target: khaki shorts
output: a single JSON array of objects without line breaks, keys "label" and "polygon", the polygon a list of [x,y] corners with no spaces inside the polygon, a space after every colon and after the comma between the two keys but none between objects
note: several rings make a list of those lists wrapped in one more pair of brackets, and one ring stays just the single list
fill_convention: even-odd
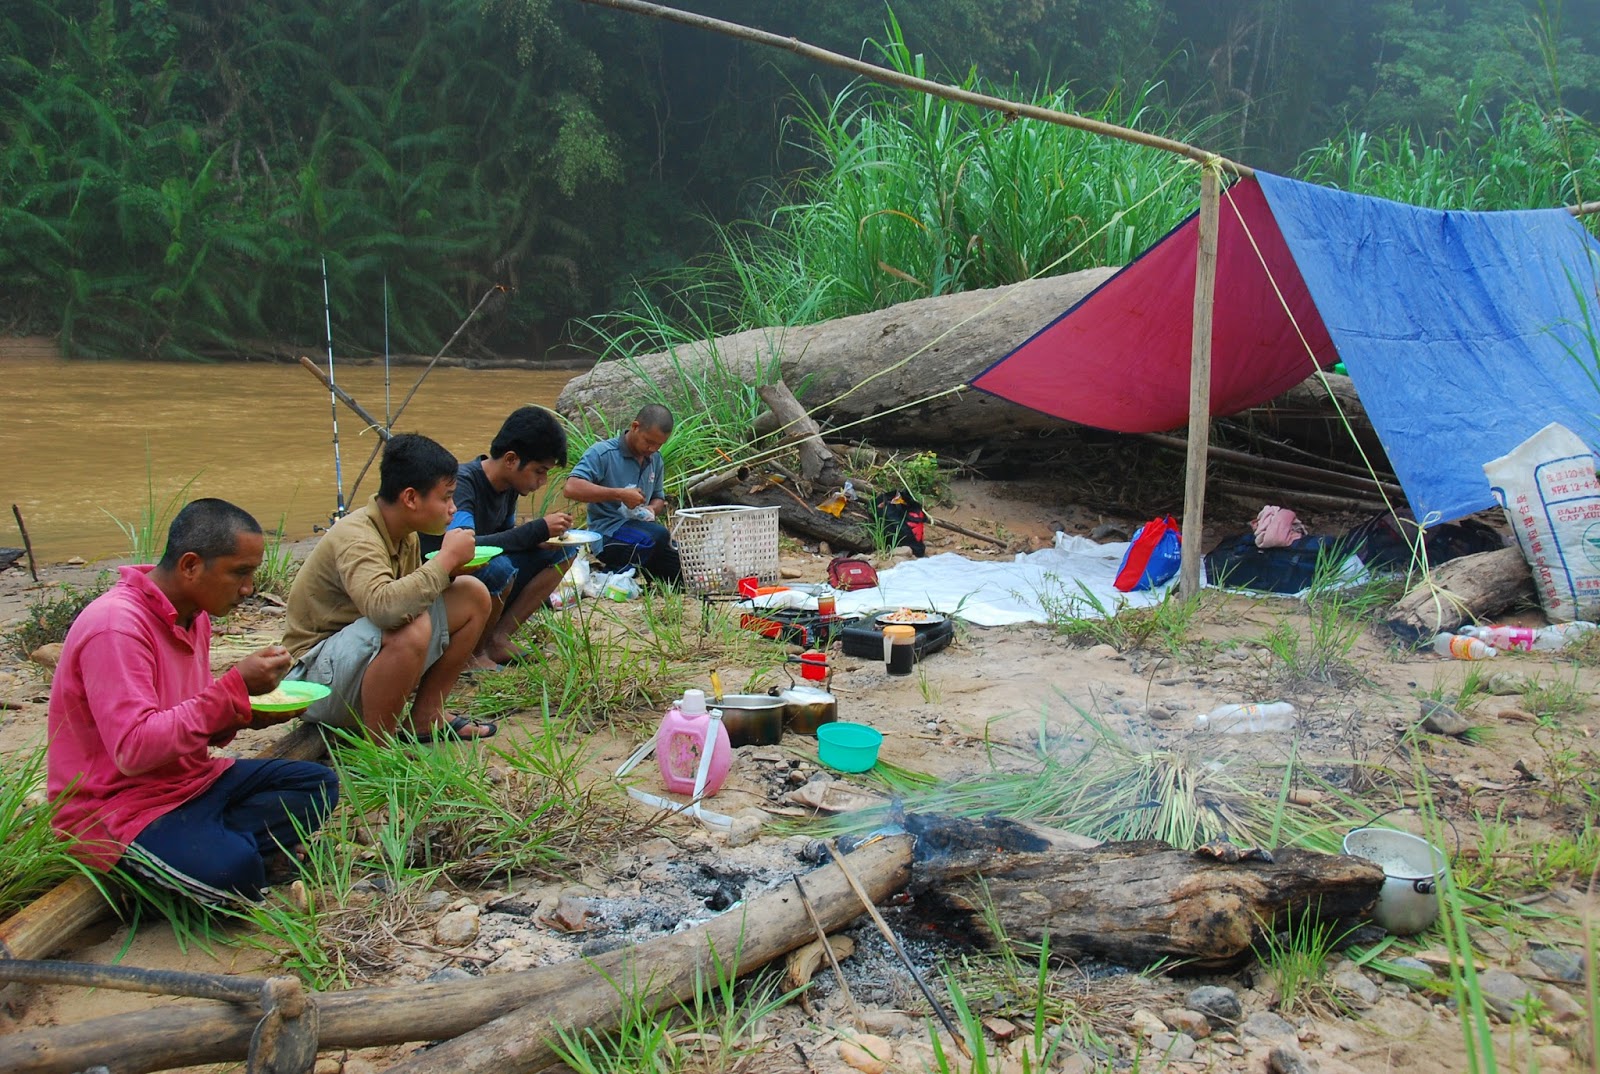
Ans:
[{"label": "khaki shorts", "polygon": [[[368,666],[381,648],[383,631],[364,616],[313,646],[286,674],[285,679],[315,682],[330,687],[330,695],[307,708],[301,717],[307,722],[356,731],[364,726],[360,711],[362,685]],[[427,613],[432,627],[424,668],[430,668],[440,657],[449,643],[447,614],[443,597],[435,598]]]}]

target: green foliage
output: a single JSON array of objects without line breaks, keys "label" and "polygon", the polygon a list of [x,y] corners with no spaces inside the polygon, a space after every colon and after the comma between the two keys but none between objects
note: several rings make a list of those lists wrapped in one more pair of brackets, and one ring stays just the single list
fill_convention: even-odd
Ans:
[{"label": "green foliage", "polygon": [[25,617],[10,631],[9,639],[19,654],[26,655],[43,645],[63,642],[73,622],[86,606],[110,587],[110,575],[102,575],[96,583],[86,586],[63,584],[46,589],[30,600]]},{"label": "green foliage", "polygon": [[69,842],[58,836],[50,824],[57,808],[45,797],[46,750],[41,746],[31,751],[0,758],[0,921],[8,917],[62,881],[78,873],[93,877],[94,873],[72,856]]},{"label": "green foliage", "polygon": [[1326,979],[1329,957],[1349,931],[1340,934],[1333,923],[1322,919],[1313,906],[1304,906],[1297,911],[1293,906],[1285,910],[1281,929],[1276,922],[1263,922],[1261,939],[1256,950],[1278,994],[1278,1009],[1286,1014],[1301,1011],[1311,1012],[1333,1005],[1332,989]]},{"label": "green foliage", "polygon": [[1081,581],[1074,581],[1077,591],[1070,590],[1062,579],[1047,572],[1044,585],[1036,595],[1050,627],[1079,645],[1109,644],[1122,653],[1154,646],[1175,654],[1182,646],[1202,603],[1199,596],[1183,598],[1172,588],[1154,605],[1133,606],[1121,594],[1111,606]]}]

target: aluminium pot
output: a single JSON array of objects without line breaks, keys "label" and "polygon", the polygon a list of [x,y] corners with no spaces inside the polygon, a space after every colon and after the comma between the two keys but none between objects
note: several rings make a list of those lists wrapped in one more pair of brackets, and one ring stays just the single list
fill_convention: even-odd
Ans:
[{"label": "aluminium pot", "polygon": [[792,686],[779,693],[778,698],[782,702],[786,729],[792,733],[815,736],[820,725],[834,722],[838,719],[837,701],[829,691],[809,686]]},{"label": "aluminium pot", "polygon": [[730,746],[737,747],[751,745],[777,745],[781,740],[784,721],[784,705],[782,699],[764,694],[731,694],[709,702],[709,706],[722,710],[722,722],[728,733]]},{"label": "aluminium pot", "polygon": [[1437,883],[1447,864],[1443,853],[1429,842],[1409,833],[1391,829],[1367,827],[1348,832],[1343,842],[1344,854],[1369,859],[1384,870],[1385,879],[1372,912],[1373,919],[1389,933],[1399,936],[1412,935],[1423,931],[1433,924],[1439,913]]}]

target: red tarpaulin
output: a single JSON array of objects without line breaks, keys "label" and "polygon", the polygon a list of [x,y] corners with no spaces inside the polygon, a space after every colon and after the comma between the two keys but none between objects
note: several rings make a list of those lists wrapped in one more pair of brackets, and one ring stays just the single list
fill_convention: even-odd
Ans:
[{"label": "red tarpaulin", "polygon": [[[1073,422],[1123,432],[1146,432],[1173,429],[1187,424],[1198,220],[1193,216],[1075,306],[973,380],[973,386],[1010,401]],[[1236,413],[1275,397],[1313,373],[1307,345],[1324,368],[1339,359],[1257,182],[1246,178],[1222,194],[1213,338],[1211,409],[1216,416]],[[1282,300],[1262,264],[1264,259],[1282,293]],[[1301,328],[1298,332],[1284,308],[1285,301]]]}]

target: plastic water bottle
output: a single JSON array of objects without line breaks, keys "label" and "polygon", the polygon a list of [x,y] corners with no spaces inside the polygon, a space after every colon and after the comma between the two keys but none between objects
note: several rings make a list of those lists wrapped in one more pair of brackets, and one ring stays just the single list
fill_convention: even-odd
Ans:
[{"label": "plastic water bottle", "polygon": [[1491,659],[1498,656],[1498,650],[1476,637],[1470,637],[1445,633],[1440,633],[1433,638],[1432,646],[1435,652],[1460,660],[1480,660]]},{"label": "plastic water bottle", "polygon": [[710,766],[707,772],[704,793],[708,797],[721,788],[731,765],[731,747],[728,734],[720,719],[713,721],[707,710],[704,691],[688,689],[681,701],[672,706],[664,716],[656,740],[656,752],[662,778],[668,790],[676,794],[692,794],[708,735],[715,724],[715,737],[710,747]]},{"label": "plastic water bottle", "polygon": [[1227,733],[1267,732],[1293,730],[1295,725],[1295,707],[1289,702],[1227,704],[1195,717],[1195,726],[1197,730]]},{"label": "plastic water bottle", "polygon": [[1585,621],[1573,621],[1565,623],[1554,624],[1535,630],[1531,648],[1536,651],[1550,651],[1562,649],[1592,631],[1600,629],[1600,625]]}]

